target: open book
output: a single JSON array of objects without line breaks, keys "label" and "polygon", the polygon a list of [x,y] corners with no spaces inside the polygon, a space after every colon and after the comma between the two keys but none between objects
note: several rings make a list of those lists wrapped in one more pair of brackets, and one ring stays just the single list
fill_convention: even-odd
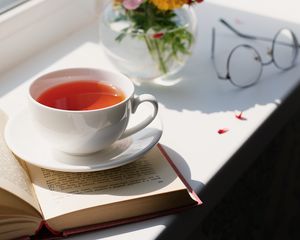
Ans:
[{"label": "open book", "polygon": [[10,239],[25,236],[29,236],[48,233],[59,236],[66,236],[80,232],[108,227],[129,222],[137,221],[173,212],[174,211],[202,203],[187,185],[160,145],[150,150],[146,155],[132,163],[116,168],[102,171],[86,173],[72,173],[60,172],[44,169],[28,164],[14,156],[7,147],[3,138],[3,134],[6,118],[0,111],[0,239]]}]

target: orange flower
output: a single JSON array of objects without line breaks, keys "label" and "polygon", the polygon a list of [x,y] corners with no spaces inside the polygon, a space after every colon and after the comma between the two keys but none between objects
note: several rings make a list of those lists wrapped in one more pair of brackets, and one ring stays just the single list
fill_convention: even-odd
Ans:
[{"label": "orange flower", "polygon": [[121,5],[122,4],[122,0],[113,0],[113,5],[116,6]]},{"label": "orange flower", "polygon": [[182,7],[185,4],[189,3],[189,0],[148,0],[151,2],[159,9],[162,10],[171,10]]}]

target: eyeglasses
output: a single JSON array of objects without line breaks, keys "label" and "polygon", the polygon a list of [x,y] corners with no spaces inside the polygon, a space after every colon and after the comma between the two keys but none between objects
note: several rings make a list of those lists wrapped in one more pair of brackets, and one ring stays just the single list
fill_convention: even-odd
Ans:
[{"label": "eyeglasses", "polygon": [[299,47],[298,41],[294,33],[290,30],[286,28],[280,29],[275,35],[273,39],[270,38],[254,36],[241,33],[223,19],[219,21],[234,33],[240,37],[253,40],[259,40],[273,43],[272,47],[268,54],[271,58],[268,62],[263,62],[262,57],[256,49],[250,45],[246,44],[240,44],[232,49],[227,59],[225,76],[218,71],[215,60],[215,50],[216,40],[215,27],[212,31],[212,41],[211,56],[215,70],[219,79],[228,80],[234,85],[241,88],[245,88],[254,85],[260,79],[262,72],[264,66],[274,63],[276,67],[282,70],[288,70],[295,66],[297,56],[298,56]]}]

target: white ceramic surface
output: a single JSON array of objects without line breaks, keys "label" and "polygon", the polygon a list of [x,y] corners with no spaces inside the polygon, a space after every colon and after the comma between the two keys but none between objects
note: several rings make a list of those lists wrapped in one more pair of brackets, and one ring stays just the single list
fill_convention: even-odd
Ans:
[{"label": "white ceramic surface", "polygon": [[[26,162],[43,168],[60,171],[71,172],[89,172],[103,170],[112,168],[127,164],[135,160],[150,150],[159,140],[162,134],[162,125],[158,115],[152,123],[142,130],[126,138],[117,141],[109,147],[94,154],[79,156],[67,154],[54,149],[36,132],[30,115],[27,110],[23,110],[9,119],[5,129],[5,139],[11,151]],[[148,109],[145,107],[142,114],[138,114],[135,118],[130,120],[129,125],[131,125],[143,118]]]},{"label": "white ceramic surface", "polygon": [[[90,154],[106,148],[119,139],[126,137],[143,129],[155,118],[158,110],[158,104],[154,96],[148,94],[134,95],[135,91],[134,86],[131,80],[125,76],[116,72],[109,71],[99,68],[68,68],[45,74],[32,81],[29,87],[28,92],[29,108],[35,122],[35,126],[43,137],[53,147],[61,151],[72,154],[81,155]],[[60,84],[79,80],[82,81],[99,81],[116,87],[124,93],[126,98],[121,102],[109,107],[99,109],[78,111],[63,110],[49,107],[41,104],[36,100],[43,92],[52,87]],[[153,110],[142,120],[134,126],[127,128],[130,115],[134,115],[137,108],[142,102],[150,102],[153,106]]]}]

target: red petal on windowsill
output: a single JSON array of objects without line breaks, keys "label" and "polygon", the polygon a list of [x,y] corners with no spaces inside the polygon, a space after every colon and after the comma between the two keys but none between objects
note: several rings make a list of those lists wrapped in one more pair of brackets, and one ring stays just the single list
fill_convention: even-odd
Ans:
[{"label": "red petal on windowsill", "polygon": [[241,120],[247,120],[247,117],[246,119],[243,115],[242,117],[243,112],[240,112],[240,114],[234,116],[238,119]]},{"label": "red petal on windowsill", "polygon": [[218,134],[223,134],[229,131],[229,129],[227,128],[223,128],[218,130]]}]

